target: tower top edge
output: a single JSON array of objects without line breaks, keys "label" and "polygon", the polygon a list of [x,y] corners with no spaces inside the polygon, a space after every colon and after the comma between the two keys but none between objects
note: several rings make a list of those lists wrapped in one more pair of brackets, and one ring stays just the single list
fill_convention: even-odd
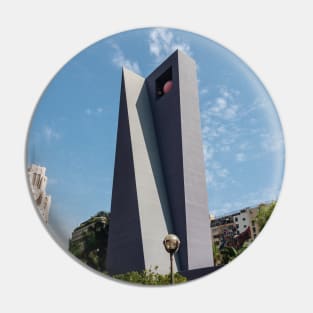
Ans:
[{"label": "tower top edge", "polygon": [[145,78],[135,72],[131,70],[124,66],[122,66],[122,72],[123,76],[128,75],[133,75],[141,78]]}]

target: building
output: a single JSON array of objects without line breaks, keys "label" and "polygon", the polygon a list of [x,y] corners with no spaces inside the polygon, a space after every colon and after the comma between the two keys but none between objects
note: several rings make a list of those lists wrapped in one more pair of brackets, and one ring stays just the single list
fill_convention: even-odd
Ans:
[{"label": "building", "polygon": [[163,239],[167,233],[175,233],[181,239],[181,246],[175,257],[174,270],[183,272],[207,268],[213,266],[213,259],[208,207],[208,198],[205,177],[205,169],[202,145],[196,67],[194,60],[177,50],[150,75],[146,79],[124,68],[122,72],[122,80],[113,184],[107,262],[107,268],[110,275],[157,267],[160,274],[169,273],[169,257],[162,244]]},{"label": "building", "polygon": [[95,215],[91,217],[87,220],[82,223],[76,228],[73,230],[71,239],[70,240],[70,245],[84,245],[86,237],[88,234],[88,232],[96,231],[100,229],[101,228],[105,228],[108,226],[109,222],[109,214],[102,211],[100,212],[99,212]]},{"label": "building", "polygon": [[36,206],[45,224],[49,223],[48,222],[49,212],[51,204],[51,196],[46,194],[46,190],[48,178],[45,174],[47,169],[38,165],[33,164],[27,169],[28,178],[32,195]]},{"label": "building", "polygon": [[109,226],[110,214],[105,212],[101,211],[84,222],[79,225],[78,227],[73,230],[71,239],[69,241],[69,251],[83,262],[97,270],[103,272],[106,268],[106,259],[108,239],[108,232]]},{"label": "building", "polygon": [[246,208],[234,213],[211,220],[212,242],[218,246],[230,246],[238,248],[243,244],[243,240],[254,240],[260,232],[256,219],[261,205],[253,208]]},{"label": "building", "polygon": [[211,222],[212,239],[213,243],[214,244],[219,247],[223,245],[230,246],[235,246],[235,237],[237,234],[236,224],[235,224],[233,219],[232,216],[226,216],[221,218],[213,219]]},{"label": "building", "polygon": [[237,231],[238,234],[244,232],[248,227],[250,228],[251,236],[252,240],[254,240],[260,231],[256,221],[256,217],[259,211],[260,207],[259,205],[258,207],[250,208],[246,208],[241,210],[233,215],[233,218],[236,225]]}]

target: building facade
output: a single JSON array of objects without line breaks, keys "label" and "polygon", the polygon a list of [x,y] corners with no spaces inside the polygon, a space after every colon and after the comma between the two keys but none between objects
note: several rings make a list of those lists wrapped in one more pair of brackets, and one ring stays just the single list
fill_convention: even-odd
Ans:
[{"label": "building facade", "polygon": [[73,230],[71,239],[70,240],[70,244],[75,245],[83,245],[85,241],[87,233],[91,231],[96,231],[100,228],[107,227],[109,223],[109,219],[108,214],[103,212],[100,212],[93,216],[81,224]]},{"label": "building facade", "polygon": [[223,245],[230,246],[235,246],[235,237],[237,234],[237,230],[236,225],[232,217],[233,216],[226,216],[224,217],[223,217],[211,220],[212,242],[218,247],[219,247]]},{"label": "building facade", "polygon": [[123,68],[113,185],[107,263],[109,274],[116,274],[157,267],[160,274],[169,272],[169,257],[162,244],[164,236],[169,233],[175,233],[181,240],[181,246],[175,257],[174,271],[186,271],[213,266],[213,259],[208,207],[208,198],[205,179],[205,169],[202,146],[196,67],[194,60],[177,50],[166,60],[146,79]]},{"label": "building facade", "polygon": [[231,246],[237,248],[244,242],[240,239],[247,239],[254,240],[260,232],[259,227],[257,223],[257,216],[261,206],[259,206],[252,208],[246,208],[232,214],[213,219],[211,220],[212,242],[218,246]]},{"label": "building facade", "polygon": [[70,246],[84,246],[87,237],[89,232],[96,232],[100,230],[108,227],[109,223],[109,214],[104,212],[100,212],[95,215],[91,217],[86,221],[82,223],[72,231],[72,237],[70,240]]},{"label": "building facade", "polygon": [[106,270],[106,259],[108,239],[109,220],[110,214],[105,212],[101,211],[84,222],[77,227],[73,230],[71,239],[69,241],[69,251],[75,256],[83,262],[97,270],[102,272]]},{"label": "building facade", "polygon": [[237,213],[233,214],[233,218],[235,225],[236,223],[237,232],[238,234],[243,233],[249,226],[251,234],[251,238],[254,240],[259,233],[259,228],[256,221],[256,218],[260,208],[258,205],[258,207],[252,208],[246,208],[242,210],[241,210]]},{"label": "building facade", "polygon": [[32,164],[27,171],[29,183],[32,195],[35,202],[36,207],[38,210],[45,224],[49,223],[48,222],[50,206],[51,206],[51,196],[46,194],[46,190],[48,178],[45,174],[47,169],[38,165]]}]

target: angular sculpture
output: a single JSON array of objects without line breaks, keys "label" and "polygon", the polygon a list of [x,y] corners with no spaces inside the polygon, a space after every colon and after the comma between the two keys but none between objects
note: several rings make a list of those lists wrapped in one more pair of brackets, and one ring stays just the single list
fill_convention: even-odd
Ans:
[{"label": "angular sculpture", "polygon": [[184,272],[213,266],[212,246],[203,154],[201,134],[198,92],[195,62],[188,56],[177,50],[146,79],[130,71],[123,68],[115,161],[107,258],[107,270],[111,275],[158,267],[157,272],[164,274],[169,272],[169,259],[162,243],[164,236],[169,233],[177,234],[181,241],[180,249],[175,257],[174,271]]}]

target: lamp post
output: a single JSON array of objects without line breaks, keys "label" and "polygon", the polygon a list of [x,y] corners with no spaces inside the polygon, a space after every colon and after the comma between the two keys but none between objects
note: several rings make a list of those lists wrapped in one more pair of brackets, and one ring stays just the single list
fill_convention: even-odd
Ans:
[{"label": "lamp post", "polygon": [[178,251],[180,245],[180,241],[178,237],[176,235],[172,234],[167,234],[169,235],[166,235],[163,241],[163,244],[166,250],[170,255],[170,266],[171,280],[171,284],[174,284],[173,262],[173,258],[174,254]]}]

